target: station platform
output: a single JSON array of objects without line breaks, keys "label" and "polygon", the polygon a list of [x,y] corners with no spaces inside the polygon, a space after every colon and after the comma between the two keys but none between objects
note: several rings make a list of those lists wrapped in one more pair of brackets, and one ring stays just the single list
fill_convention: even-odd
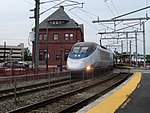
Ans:
[{"label": "station platform", "polygon": [[101,97],[95,101],[78,111],[77,113],[150,113],[150,72],[149,70],[144,73],[146,71],[142,70],[144,71],[134,71],[134,72],[133,76],[129,78],[129,79],[119,86],[113,90],[106,94]]}]

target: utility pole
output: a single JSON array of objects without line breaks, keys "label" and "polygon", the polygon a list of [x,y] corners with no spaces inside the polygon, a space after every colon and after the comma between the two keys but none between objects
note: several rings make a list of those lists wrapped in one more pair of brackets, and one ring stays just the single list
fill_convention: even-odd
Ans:
[{"label": "utility pole", "polygon": [[36,3],[35,4],[36,8],[35,6],[35,68],[38,68],[39,60],[39,14],[40,4],[40,0],[35,0]]},{"label": "utility pole", "polygon": [[35,19],[35,28],[34,29],[35,33],[34,48],[34,66],[37,70],[39,62],[39,14],[40,4],[40,0],[35,0],[35,8],[29,11],[34,11],[34,17],[28,17],[31,19],[35,18],[33,19]]}]

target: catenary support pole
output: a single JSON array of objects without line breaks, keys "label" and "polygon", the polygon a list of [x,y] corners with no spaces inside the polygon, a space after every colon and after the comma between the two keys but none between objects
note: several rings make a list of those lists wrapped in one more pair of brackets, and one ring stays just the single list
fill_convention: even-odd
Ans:
[{"label": "catenary support pole", "polygon": [[146,66],[146,58],[144,57],[146,57],[145,53],[146,55],[145,50],[145,24],[146,23],[142,22],[143,26],[143,55],[144,59],[143,57],[144,61],[144,69]]},{"label": "catenary support pole", "polygon": [[131,39],[130,41],[130,67],[132,64],[132,59],[131,52],[132,54],[131,49]]},{"label": "catenary support pole", "polygon": [[137,32],[135,30],[135,42],[136,46],[135,44],[136,48],[135,56],[136,60],[136,67],[138,67],[138,58],[137,45]]}]

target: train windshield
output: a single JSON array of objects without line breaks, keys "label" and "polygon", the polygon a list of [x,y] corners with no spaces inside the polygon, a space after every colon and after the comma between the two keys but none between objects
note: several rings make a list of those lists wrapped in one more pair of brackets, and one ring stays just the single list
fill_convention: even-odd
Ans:
[{"label": "train windshield", "polygon": [[79,53],[80,47],[74,47],[72,51],[74,53]]},{"label": "train windshield", "polygon": [[88,47],[80,47],[78,46],[77,48],[77,46],[73,48],[72,53],[87,53],[88,49]]},{"label": "train windshield", "polygon": [[88,51],[88,47],[81,47],[80,52],[81,53],[86,53]]}]

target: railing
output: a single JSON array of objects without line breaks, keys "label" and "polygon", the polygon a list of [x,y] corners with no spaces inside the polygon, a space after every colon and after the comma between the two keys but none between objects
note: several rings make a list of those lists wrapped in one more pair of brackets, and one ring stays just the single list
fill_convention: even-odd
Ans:
[{"label": "railing", "polygon": [[[61,70],[57,67],[48,68],[48,70],[47,70],[44,68],[37,68],[39,69],[31,68],[20,67],[12,66],[14,67],[8,66],[6,67],[1,67],[0,70],[0,77],[10,76],[19,75],[23,75],[36,74],[41,73],[54,72],[58,72]],[[65,70],[67,69],[63,69],[63,71]]]}]

